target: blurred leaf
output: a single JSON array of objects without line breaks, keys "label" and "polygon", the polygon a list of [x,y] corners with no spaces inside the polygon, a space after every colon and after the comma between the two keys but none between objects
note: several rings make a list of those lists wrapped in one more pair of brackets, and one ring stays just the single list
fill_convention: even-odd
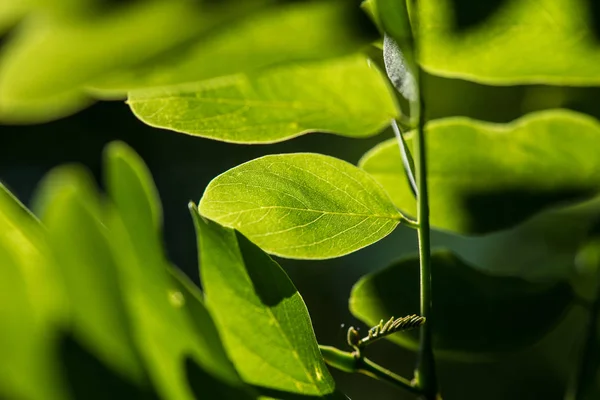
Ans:
[{"label": "blurred leaf", "polygon": [[339,159],[318,154],[298,153],[267,156],[240,165],[215,178],[207,187],[199,206],[201,214],[226,226],[237,229],[264,250],[283,257],[311,259],[339,257],[376,242],[388,234],[399,224],[400,216],[381,187],[363,171]]},{"label": "blurred leaf", "polygon": [[[584,115],[564,110],[553,110],[530,114],[510,124],[500,125],[471,120],[466,118],[451,118],[431,122],[427,127],[428,180],[430,187],[431,224],[438,228],[467,234],[481,234],[513,226],[546,208],[570,201],[587,199],[596,194],[600,185],[600,159],[596,156],[600,150],[600,126],[596,120]],[[412,214],[416,213],[414,199],[405,181],[402,163],[395,140],[389,140],[379,145],[366,154],[360,162],[361,168],[368,172],[387,190],[396,206]]]},{"label": "blurred leaf", "polygon": [[28,296],[35,313],[35,317],[40,323],[61,321],[69,312],[69,307],[62,286],[62,282],[57,276],[52,264],[48,262],[49,250],[44,230],[37,219],[0,183],[0,242],[4,243],[6,249],[20,269],[20,273],[26,283]]},{"label": "blurred leaf", "polygon": [[85,17],[57,18],[46,17],[43,12],[28,19],[15,36],[3,49],[0,65],[0,118],[12,122],[29,122],[42,121],[63,116],[87,105],[89,101],[82,93],[81,86],[107,73],[123,68],[134,66],[192,38],[221,22],[229,16],[255,7],[255,1],[224,12],[224,6],[200,6],[193,0],[160,1],[155,0],[135,2],[117,8],[112,12],[92,14]]},{"label": "blurred leaf", "polygon": [[[562,318],[573,298],[569,285],[565,283],[552,284],[529,282],[518,278],[494,276],[477,271],[449,252],[439,251],[432,254],[432,289],[434,293],[432,315],[426,323],[432,323],[434,348],[439,354],[463,359],[487,357],[496,353],[514,350],[533,344],[552,329]],[[369,325],[375,325],[392,315],[399,316],[419,313],[419,261],[417,257],[400,261],[385,269],[365,276],[354,286],[350,300],[350,308],[353,314]],[[405,347],[417,349],[417,341],[415,331],[390,335],[391,340]]]},{"label": "blurred leaf", "polygon": [[12,25],[16,23],[20,17],[22,17],[27,10],[28,6],[28,0],[6,0],[0,3],[0,35],[4,34],[6,30],[12,27]]},{"label": "blurred leaf", "polygon": [[353,137],[363,137],[375,134],[385,127],[397,114],[394,97],[381,73],[363,56],[353,57],[318,63],[289,65],[250,74],[225,77],[220,79],[132,93],[128,102],[136,116],[149,125],[229,142],[246,143],[264,143],[280,141],[311,131],[331,132]]},{"label": "blurred leaf", "polygon": [[215,318],[227,350],[245,381],[259,387],[295,394],[325,396],[334,392],[335,384],[325,365],[317,344],[308,312],[302,298],[288,277],[278,264],[241,234],[200,217],[196,208],[192,206],[191,211],[196,225],[201,266],[200,272],[207,304]]},{"label": "blurred leaf", "polygon": [[450,0],[426,0],[419,2],[420,38],[422,49],[419,61],[428,72],[441,76],[465,79],[488,84],[511,85],[522,83],[542,83],[558,85],[600,85],[600,43],[595,39],[593,29],[590,25],[587,0],[532,0],[508,1],[484,23],[463,32],[458,32],[454,26],[453,12]]},{"label": "blurred leaf", "polygon": [[[50,398],[64,398],[65,390],[61,386],[52,355],[50,327],[39,316],[40,310],[36,310],[30,298],[31,292],[23,275],[23,260],[15,257],[14,251],[11,247],[12,243],[4,237],[0,241],[0,352],[2,359],[0,366],[0,397],[7,399],[21,399],[42,400]],[[7,209],[3,205],[0,209],[0,224],[5,215]],[[2,228],[0,232],[6,232]]]},{"label": "blurred leaf", "polygon": [[105,153],[106,183],[119,215],[113,213],[109,223],[114,246],[119,258],[137,343],[159,393],[164,398],[191,399],[199,397],[196,385],[201,386],[204,394],[215,395],[211,398],[237,399],[250,398],[236,372],[226,356],[213,325],[196,293],[176,275],[175,282],[165,260],[159,236],[160,208],[150,173],[137,154],[124,144],[119,142],[110,144]]},{"label": "blurred leaf", "polygon": [[180,48],[131,70],[107,75],[93,84],[93,92],[106,96],[123,96],[129,90],[194,82],[229,75],[253,71],[270,65],[306,60],[315,60],[340,56],[356,51],[376,37],[377,32],[358,8],[350,1],[326,0],[328,1],[294,2],[278,7],[272,7],[258,13],[251,13],[200,38],[188,46]]},{"label": "blurred leaf", "polygon": [[65,289],[71,305],[70,325],[75,338],[106,364],[117,370],[120,375],[133,382],[140,384],[145,380],[143,369],[133,340],[119,277],[118,267],[110,247],[108,230],[100,220],[102,212],[97,194],[93,185],[93,178],[84,170],[68,168],[54,170],[46,179],[44,185],[46,189],[55,193],[43,196],[51,200],[46,206],[43,218],[56,260],[56,270],[60,272],[65,284]]}]

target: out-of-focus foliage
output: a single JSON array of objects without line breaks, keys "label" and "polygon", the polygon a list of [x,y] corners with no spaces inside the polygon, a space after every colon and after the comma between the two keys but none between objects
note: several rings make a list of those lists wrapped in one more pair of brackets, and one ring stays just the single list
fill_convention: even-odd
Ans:
[{"label": "out-of-focus foliage", "polygon": [[[7,122],[32,122],[48,120],[67,115],[87,105],[91,99],[85,89],[91,85],[123,96],[129,89],[199,80],[248,71],[274,64],[335,57],[356,51],[375,37],[376,31],[352,0],[330,0],[323,2],[302,2],[289,4],[285,1],[264,0],[240,1],[146,0],[117,5],[83,4],[79,2],[36,2],[0,53],[0,117]],[[19,10],[7,9],[3,14],[7,19]]]},{"label": "out-of-focus foliage", "polygon": [[[428,72],[442,76],[465,79],[490,84],[506,85],[528,83],[541,83],[559,85],[597,86],[600,82],[600,73],[597,66],[600,62],[600,43],[594,33],[591,9],[595,0],[505,0],[501,2],[490,0],[482,3],[501,3],[491,15],[476,25],[458,30],[456,13],[452,6],[458,0],[423,0],[418,2],[420,27],[418,35],[422,48],[419,61]],[[475,8],[485,8],[485,4],[471,6]]]},{"label": "out-of-focus foliage", "polygon": [[[215,300],[209,300],[212,315],[218,316],[218,330],[206,308],[199,289],[165,260],[160,237],[162,214],[155,187],[145,165],[134,152],[122,143],[113,143],[106,150],[105,167],[109,199],[100,196],[85,171],[75,167],[62,167],[51,173],[42,184],[35,202],[43,221],[39,223],[3,186],[0,199],[0,221],[3,233],[0,237],[2,304],[0,308],[0,347],[5,360],[0,377],[0,397],[29,399],[136,398],[192,399],[197,398],[256,399],[255,390],[242,381],[236,369],[241,370],[244,381],[270,388],[321,397],[335,392],[335,385],[324,366],[303,301],[283,271],[275,264],[256,247],[251,247],[255,268],[265,268],[259,281],[266,285],[280,285],[283,304],[257,294],[252,307],[262,301],[275,315],[279,313],[295,320],[283,330],[267,325],[271,339],[287,343],[303,357],[298,371],[310,367],[312,383],[293,388],[280,386],[277,373],[295,378],[296,374],[288,365],[295,360],[292,352],[273,353],[268,346],[253,348],[253,355],[274,361],[271,373],[264,374],[240,363],[241,354],[232,352],[229,331],[238,332],[237,324],[222,323],[233,310]],[[219,259],[229,244],[227,238],[217,234],[203,244],[203,256]],[[207,277],[206,285],[218,291],[225,287]],[[262,336],[238,340],[261,344]],[[211,229],[218,233],[225,230],[211,222]],[[289,304],[285,300],[291,291],[296,293]],[[227,350],[221,344],[221,337],[227,338]],[[250,330],[252,320],[241,325]],[[304,333],[299,336],[300,321]]]},{"label": "out-of-focus foliage", "polygon": [[[507,125],[492,124],[463,118],[441,119],[427,125],[427,150],[429,159],[428,180],[431,190],[431,223],[436,227],[455,232],[471,234],[487,233],[513,226],[543,209],[564,202],[588,199],[597,194],[600,187],[600,159],[596,156],[600,151],[600,124],[593,118],[568,111],[555,110],[530,114]],[[379,145],[365,155],[359,165],[384,186],[396,205],[412,215],[417,214],[414,198],[404,178],[403,166],[395,140],[390,140]],[[409,137],[409,147],[413,143]]]},{"label": "out-of-focus foliage", "polygon": [[[512,277],[493,276],[476,270],[450,252],[438,251],[432,255],[432,289],[435,294],[432,317],[434,348],[438,355],[461,359],[479,359],[530,345],[536,342],[560,321],[574,297],[568,283],[535,283]],[[350,310],[368,325],[374,325],[389,315],[407,315],[419,313],[419,258],[410,258],[396,263],[386,268],[363,277],[354,287],[350,299]],[[418,348],[415,331],[387,336],[390,340],[412,349]]]}]

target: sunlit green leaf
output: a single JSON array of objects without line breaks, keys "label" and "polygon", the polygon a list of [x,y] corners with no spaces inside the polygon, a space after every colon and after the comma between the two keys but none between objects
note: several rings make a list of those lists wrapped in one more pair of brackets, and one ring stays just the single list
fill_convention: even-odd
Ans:
[{"label": "sunlit green leaf", "polygon": [[261,143],[281,141],[311,131],[331,132],[353,137],[365,137],[377,133],[397,115],[395,101],[382,73],[362,55],[332,61],[290,65],[245,75],[236,75],[219,79],[131,93],[128,102],[138,118],[150,125],[223,141],[245,143]]},{"label": "sunlit green leaf", "polygon": [[386,236],[398,225],[400,216],[380,186],[363,171],[339,159],[318,154],[298,153],[262,157],[233,168],[214,179],[206,189],[199,206],[201,214],[226,226],[237,229],[267,252],[285,257],[296,258],[331,258],[352,252],[375,242]]},{"label": "sunlit green leaf", "polygon": [[27,285],[27,291],[32,305],[38,314],[37,318],[44,321],[60,321],[68,312],[68,308],[61,284],[52,265],[48,261],[48,246],[44,230],[37,219],[0,183],[0,241],[4,243],[7,250],[15,260]]},{"label": "sunlit green leaf", "polygon": [[9,0],[0,3],[0,35],[3,34],[6,29],[11,27],[26,11],[28,7],[28,3],[27,0]]},{"label": "sunlit green leaf", "polygon": [[83,170],[67,167],[53,171],[45,180],[44,189],[54,193],[40,196],[48,198],[43,217],[56,262],[56,270],[60,272],[71,307],[70,322],[74,337],[106,364],[117,370],[119,374],[139,384],[144,378],[142,366],[132,338],[128,316],[119,280],[119,271],[109,243],[110,234],[105,226],[100,220],[102,213],[97,193],[95,193],[91,177]]},{"label": "sunlit green leaf", "polygon": [[334,392],[335,384],[325,365],[318,347],[308,312],[301,296],[280,266],[255,245],[238,232],[202,218],[193,206],[191,210],[196,225],[201,263],[201,276],[207,304],[214,317],[228,352],[244,380],[262,389],[272,397],[287,398],[277,393],[290,393],[317,396],[325,396]]},{"label": "sunlit green leaf", "polygon": [[[0,240],[0,351],[2,358],[0,365],[0,397],[8,399],[25,398],[35,400],[42,400],[50,398],[60,398],[65,395],[53,360],[52,337],[51,327],[40,317],[40,308],[36,309],[36,304],[32,304],[30,295],[31,291],[23,275],[23,260],[16,257],[9,241]],[[0,210],[0,215],[5,216],[6,210],[3,206]]]},{"label": "sunlit green leaf", "polygon": [[422,47],[420,62],[427,71],[437,75],[493,84],[541,83],[575,85],[600,85],[600,46],[590,26],[587,0],[534,0],[504,1],[502,7],[482,24],[462,32],[455,31],[451,0],[424,0],[417,3],[420,7],[420,24],[419,41]]},{"label": "sunlit green leaf", "polygon": [[174,280],[164,256],[159,234],[160,208],[151,176],[139,156],[123,143],[112,143],[106,151],[107,186],[119,215],[113,214],[109,224],[115,250],[122,267],[128,303],[137,342],[152,379],[162,397],[184,399],[193,399],[209,394],[215,398],[234,399],[251,398],[226,356],[212,323],[193,289],[176,275]]},{"label": "sunlit green leaf", "polygon": [[[199,39],[189,46],[172,52],[132,70],[106,76],[93,85],[94,92],[103,95],[122,95],[133,89],[193,82],[234,74],[247,72],[271,65],[302,60],[311,60],[341,56],[355,51],[376,37],[376,31],[358,8],[351,1],[325,0],[327,1],[295,2],[281,6],[269,8],[262,12],[249,14]],[[364,79],[356,75],[355,80]],[[351,92],[351,86],[346,92]]]},{"label": "sunlit green leaf", "polygon": [[[563,110],[555,110],[530,114],[510,124],[502,125],[476,121],[465,118],[451,118],[432,122],[427,127],[428,181],[430,191],[431,224],[439,228],[464,233],[485,233],[513,226],[543,209],[566,202],[588,198],[597,193],[600,185],[600,126],[597,121],[585,115]],[[366,154],[359,165],[374,177],[387,191],[397,207],[415,215],[415,201],[405,179],[400,155],[395,140],[390,140],[381,144]]]},{"label": "sunlit green leaf", "polygon": [[81,90],[81,86],[109,72],[136,65],[169,49],[195,37],[200,33],[215,26],[230,14],[245,11],[252,7],[253,2],[232,11],[223,12],[224,6],[201,6],[190,0],[152,1],[133,2],[117,8],[111,12],[99,13],[76,17],[52,18],[45,15],[38,15],[29,19],[3,49],[0,64],[0,117],[11,122],[31,122],[60,117],[88,105],[89,101]]},{"label": "sunlit green leaf", "polygon": [[[477,271],[449,252],[439,251],[432,255],[432,314],[428,322],[432,324],[434,348],[439,354],[462,358],[489,356],[495,353],[518,349],[534,343],[553,328],[563,316],[573,298],[570,286],[565,283],[535,283],[512,277],[493,276]],[[396,263],[385,269],[365,276],[354,286],[350,300],[350,308],[353,314],[369,325],[377,325],[381,319],[387,320],[391,315],[400,316],[419,313],[419,258],[411,258]],[[395,333],[388,338],[401,345],[413,349],[417,347],[416,332]]]}]

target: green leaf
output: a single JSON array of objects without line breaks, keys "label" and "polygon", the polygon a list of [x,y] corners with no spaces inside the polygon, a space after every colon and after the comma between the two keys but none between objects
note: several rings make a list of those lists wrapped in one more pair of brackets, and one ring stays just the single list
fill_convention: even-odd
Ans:
[{"label": "green leaf", "polygon": [[457,32],[454,28],[452,0],[419,0],[419,14],[420,26],[419,37],[421,45],[420,63],[429,73],[447,77],[464,79],[488,84],[507,85],[538,83],[558,85],[600,85],[600,45],[595,37],[589,21],[588,0],[533,0],[505,1],[499,10],[483,24],[463,32]]},{"label": "green leaf", "polygon": [[[565,283],[535,283],[512,277],[492,276],[476,270],[449,252],[439,251],[432,254],[432,290],[434,294],[431,316],[426,323],[432,323],[434,350],[440,355],[466,359],[486,357],[502,352],[516,350],[535,343],[558,323],[567,310],[573,298],[570,286]],[[419,261],[417,257],[400,261],[385,269],[365,276],[353,287],[350,300],[350,309],[355,316],[371,326],[392,315],[397,316],[419,313]],[[393,341],[412,350],[417,348],[416,332],[408,331],[388,336]]]},{"label": "green leaf", "polygon": [[39,195],[50,200],[45,206],[43,218],[55,258],[56,268],[64,282],[65,290],[72,308],[69,322],[74,338],[82,344],[107,365],[113,368],[130,381],[139,384],[144,383],[145,375],[132,336],[128,313],[122,292],[118,267],[109,242],[110,233],[101,221],[102,210],[93,183],[93,178],[84,170],[66,167],[52,171],[45,179],[42,189],[53,193]]},{"label": "green leaf", "polygon": [[315,60],[346,55],[356,51],[376,37],[377,32],[352,1],[325,0],[327,1],[291,2],[282,6],[268,8],[261,12],[249,14],[208,35],[201,38],[189,46],[172,52],[161,58],[128,71],[109,75],[97,81],[93,86],[93,91],[105,95],[124,95],[128,90],[193,82],[229,75],[253,71],[270,65],[306,60]]},{"label": "green leaf", "polygon": [[[32,303],[31,292],[23,273],[24,264],[22,259],[15,257],[14,250],[9,246],[13,244],[4,237],[0,240],[0,351],[2,358],[0,365],[0,398],[23,398],[35,400],[41,400],[51,398],[65,398],[65,391],[60,382],[53,358],[54,350],[50,338],[52,333],[50,326],[40,318],[40,308],[36,309],[37,304]],[[0,212],[0,223],[4,229],[2,217],[6,216],[6,209],[3,203]],[[6,232],[3,228],[0,232]]]},{"label": "green leaf", "polygon": [[306,133],[316,131],[337,133],[352,137],[364,137],[374,135],[384,128],[397,114],[394,98],[381,73],[363,55],[338,60],[306,64],[289,65],[251,74],[230,76],[220,79],[144,91],[138,91],[130,94],[128,102],[136,116],[149,125],[228,142],[243,143],[270,143],[284,140]]},{"label": "green leaf", "polygon": [[109,222],[113,243],[124,276],[125,288],[137,342],[150,374],[161,397],[184,399],[198,398],[209,393],[216,393],[218,398],[231,399],[251,398],[225,354],[212,322],[206,313],[196,291],[178,276],[174,280],[164,256],[159,234],[160,209],[155,188],[147,168],[135,152],[122,143],[113,143],[107,148],[105,160],[109,192],[119,214],[112,213]]},{"label": "green leaf", "polygon": [[337,257],[350,253],[375,242],[389,234],[399,223],[400,216],[383,190],[374,180],[361,170],[339,159],[318,154],[298,153],[262,157],[233,168],[214,179],[207,187],[199,206],[201,214],[225,226],[235,228],[267,252],[284,257],[294,258],[317,259]]},{"label": "green leaf", "polygon": [[52,264],[48,262],[49,248],[44,230],[37,219],[8,190],[5,186],[0,183],[0,242],[4,243],[6,249],[19,267],[26,284],[30,302],[41,320],[54,322],[62,320],[68,313],[68,304],[63,292],[62,283],[56,276],[56,272]]},{"label": "green leaf", "polygon": [[[600,186],[600,159],[596,156],[600,151],[600,126],[596,120],[585,115],[563,110],[554,110],[529,114],[509,124],[502,125],[476,121],[466,118],[450,118],[429,123],[427,127],[428,181],[430,189],[431,222],[434,227],[462,233],[475,234],[485,233],[513,226],[545,208],[566,202],[589,198],[596,194]],[[401,158],[395,140],[389,140],[375,147],[362,158],[359,165],[370,174],[386,189],[396,206],[410,214],[416,214],[414,199],[405,179]],[[407,144],[413,145],[410,137]]]},{"label": "green leaf", "polygon": [[30,19],[5,46],[0,61],[0,118],[12,122],[31,122],[42,121],[66,115],[88,105],[89,101],[81,86],[108,73],[137,65],[193,38],[216,25],[232,13],[245,11],[255,6],[253,1],[231,12],[231,7],[199,5],[189,0],[134,2],[125,6],[117,7],[111,12],[86,14],[82,16],[64,16],[38,15]]},{"label": "green leaf", "polygon": [[[325,365],[317,344],[308,312],[302,298],[281,267],[266,254],[237,231],[222,227],[211,221],[201,218],[193,204],[191,210],[197,231],[201,267],[200,271],[207,304],[214,317],[228,352],[241,375],[246,382],[265,390],[276,398],[284,397],[284,393],[318,396],[326,396],[334,392],[335,384]],[[274,396],[275,392],[282,392],[280,396]]]},{"label": "green leaf", "polygon": [[8,1],[3,1],[0,5],[0,35],[5,33],[11,26],[17,22],[19,18],[23,16],[27,10],[28,5],[26,0],[12,0]]}]

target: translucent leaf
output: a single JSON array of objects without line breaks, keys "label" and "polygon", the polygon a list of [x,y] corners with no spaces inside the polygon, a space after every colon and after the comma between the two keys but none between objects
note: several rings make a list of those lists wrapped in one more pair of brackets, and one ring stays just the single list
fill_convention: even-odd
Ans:
[{"label": "translucent leaf", "polygon": [[335,389],[335,384],[323,360],[317,344],[308,312],[301,296],[280,266],[261,250],[238,232],[201,218],[194,206],[191,210],[197,229],[201,266],[200,272],[207,303],[214,317],[228,352],[244,380],[260,389],[261,393],[277,398],[286,398],[291,394],[320,397],[331,395]]},{"label": "translucent leaf", "polygon": [[600,85],[600,46],[590,25],[588,0],[531,0],[507,1],[483,23],[462,32],[457,32],[454,28],[452,0],[426,0],[419,2],[421,27],[419,39],[423,47],[419,62],[430,73],[442,76],[500,85],[512,85],[524,83],[539,83],[559,85]]},{"label": "translucent leaf", "polygon": [[[600,159],[596,156],[600,150],[600,126],[597,121],[585,115],[563,110],[555,110],[529,114],[509,124],[503,125],[482,122],[464,118],[451,118],[435,121],[427,125],[428,179],[430,190],[431,223],[438,228],[462,233],[479,234],[511,227],[548,207],[589,198],[595,195],[600,187]],[[414,199],[405,179],[402,163],[395,140],[389,140],[375,147],[362,158],[359,165],[377,180],[387,191],[397,207],[409,213],[416,214]]]},{"label": "translucent leaf", "polygon": [[237,229],[267,252],[284,257],[313,259],[337,257],[357,250],[381,239],[391,232],[399,223],[400,216],[380,186],[363,171],[339,159],[318,154],[298,153],[262,157],[233,168],[214,179],[207,187],[199,206],[201,214],[226,226]]},{"label": "translucent leaf", "polygon": [[93,92],[106,96],[122,96],[129,91],[136,89],[193,82],[240,73],[253,71],[267,66],[304,60],[315,60],[340,56],[357,51],[376,36],[376,31],[360,11],[348,1],[328,0],[307,2],[291,2],[282,6],[268,8],[261,12],[251,13],[212,32],[199,38],[189,45],[174,50],[158,59],[154,59],[136,68],[108,75],[93,84]]},{"label": "translucent leaf", "polygon": [[52,248],[57,271],[64,282],[65,291],[72,309],[69,319],[73,337],[87,348],[104,363],[114,369],[122,376],[133,382],[140,384],[145,380],[145,376],[131,332],[128,313],[121,287],[119,270],[109,242],[110,234],[105,226],[101,221],[102,211],[92,183],[94,179],[85,172],[79,169],[65,167],[54,171],[43,182],[44,190],[52,192],[47,194],[41,193],[37,195],[49,199],[45,205],[43,218]]},{"label": "translucent leaf", "polygon": [[246,143],[264,143],[280,141],[311,131],[331,132],[353,137],[364,137],[378,133],[397,113],[394,98],[381,73],[363,55],[331,61],[284,66],[246,75],[238,75],[207,81],[131,93],[128,102],[136,116],[149,125],[229,142]]},{"label": "translucent leaf", "polygon": [[[477,271],[449,252],[439,251],[432,255],[432,290],[435,296],[432,301],[432,315],[426,323],[432,323],[434,349],[441,355],[464,359],[488,357],[498,353],[520,349],[536,342],[553,328],[563,317],[574,296],[568,283],[535,283],[512,277],[493,276]],[[350,308],[353,314],[370,326],[378,324],[381,319],[387,319],[390,315],[399,316],[419,313],[419,258],[410,258],[398,262],[387,268],[363,277],[353,288],[350,300]],[[395,333],[388,338],[401,345],[413,349],[417,348],[416,331]]]},{"label": "translucent leaf", "polygon": [[137,342],[150,374],[161,397],[191,399],[214,394],[216,398],[233,399],[254,398],[244,386],[224,351],[213,324],[200,301],[196,290],[175,273],[175,281],[164,256],[158,231],[160,210],[155,188],[150,175],[142,160],[132,150],[122,143],[112,143],[106,151],[107,188],[116,206],[117,214],[113,213],[109,222],[114,247],[122,267],[128,303]]},{"label": "translucent leaf", "polygon": [[10,122],[34,122],[60,117],[86,106],[90,102],[82,90],[82,86],[105,74],[122,68],[131,67],[189,40],[218,24],[231,15],[256,7],[254,1],[223,13],[223,7],[201,6],[190,0],[132,2],[125,6],[117,7],[111,12],[75,16],[51,17],[43,13],[33,15],[20,28],[3,49],[0,65],[0,118]]}]

